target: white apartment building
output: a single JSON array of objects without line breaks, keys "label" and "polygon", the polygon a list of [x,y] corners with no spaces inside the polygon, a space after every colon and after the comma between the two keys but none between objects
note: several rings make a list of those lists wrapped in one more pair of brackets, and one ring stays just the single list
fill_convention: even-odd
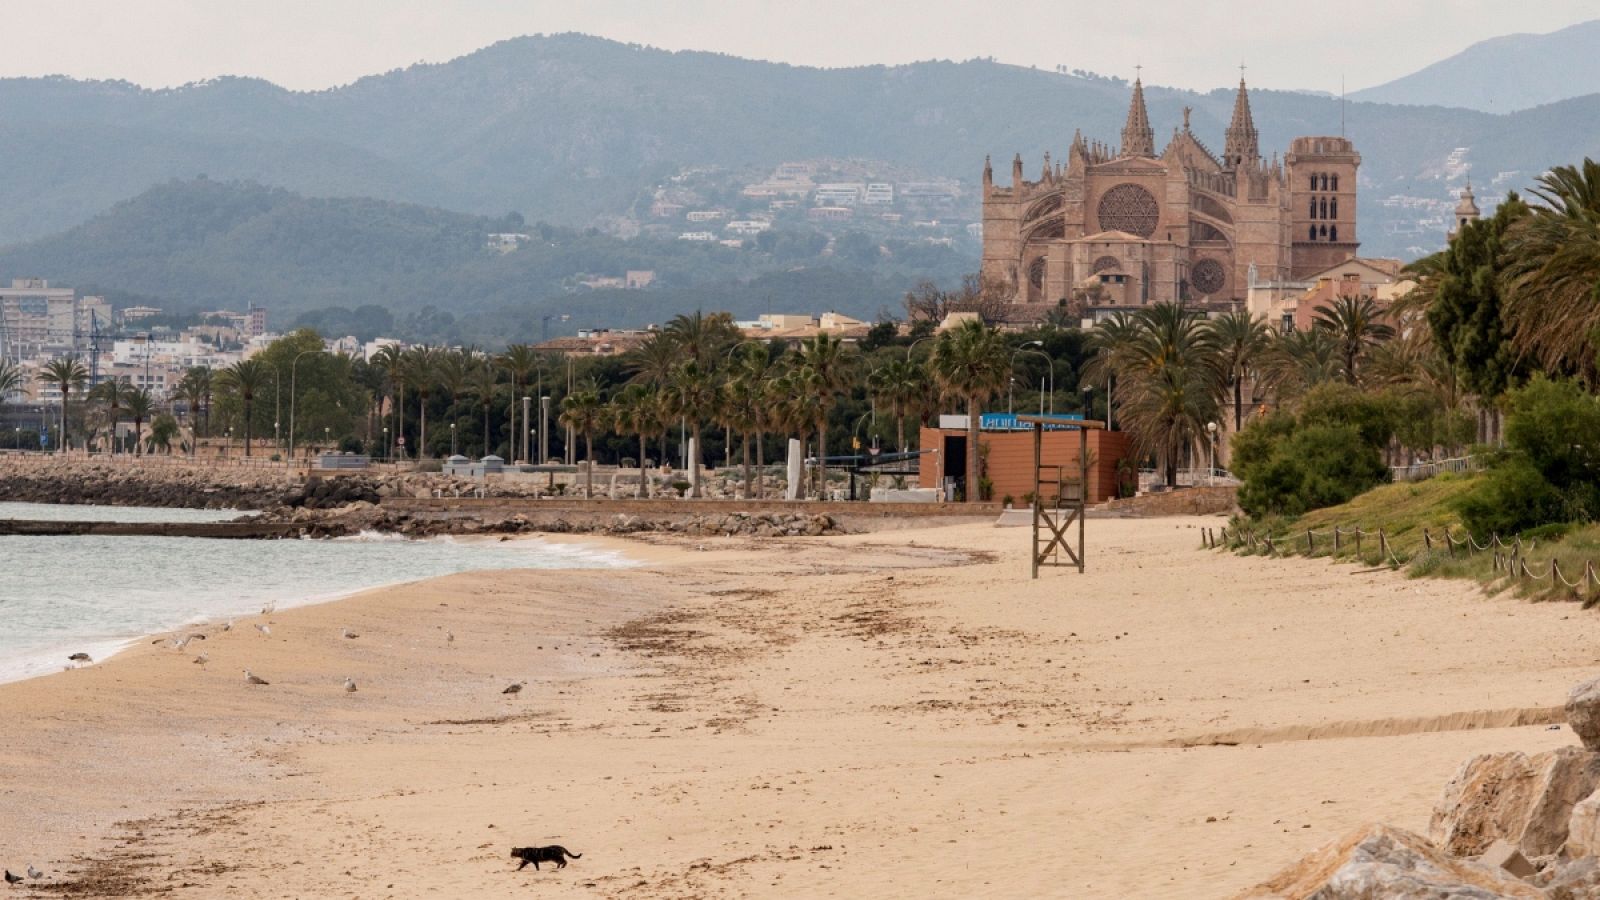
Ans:
[{"label": "white apartment building", "polygon": [[862,201],[864,205],[893,206],[895,194],[893,185],[889,183],[869,183],[866,187]]},{"label": "white apartment building", "polygon": [[109,333],[112,328],[112,305],[102,297],[78,297],[72,288],[51,287],[46,279],[24,278],[13,280],[10,287],[0,287],[0,356],[14,360],[41,354],[82,353],[87,352],[95,327]]},{"label": "white apartment building", "polygon": [[756,220],[732,220],[723,229],[731,234],[746,235],[756,235],[771,229],[771,222]]},{"label": "white apartment building", "polygon": [[685,232],[678,235],[679,240],[695,242],[714,242],[719,239],[715,233],[708,231],[697,231],[695,232]]},{"label": "white apartment building", "polygon": [[826,183],[817,186],[812,195],[814,203],[819,206],[852,206],[859,203],[866,186],[861,183]]}]

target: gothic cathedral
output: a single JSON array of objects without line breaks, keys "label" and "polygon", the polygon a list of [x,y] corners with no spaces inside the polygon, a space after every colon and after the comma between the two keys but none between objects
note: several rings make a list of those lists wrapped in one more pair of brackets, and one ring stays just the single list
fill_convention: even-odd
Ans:
[{"label": "gothic cathedral", "polygon": [[996,187],[989,161],[983,171],[983,275],[1014,288],[1015,302],[1057,304],[1075,299],[1098,311],[1177,301],[1212,307],[1243,301],[1251,281],[1294,281],[1357,255],[1356,187],[1360,156],[1343,137],[1295,137],[1285,160],[1261,158],[1246,87],[1242,78],[1220,158],[1189,130],[1189,113],[1158,156],[1140,79],[1136,80],[1119,150],[1075,136],[1064,168],[1046,156],[1039,180],[1025,180],[1020,154],[1013,161],[1010,187]]}]

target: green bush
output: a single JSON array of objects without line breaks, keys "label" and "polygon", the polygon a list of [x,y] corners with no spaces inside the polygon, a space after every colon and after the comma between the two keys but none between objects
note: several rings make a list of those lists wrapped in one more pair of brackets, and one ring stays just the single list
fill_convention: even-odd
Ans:
[{"label": "green bush", "polygon": [[1507,536],[1543,526],[1600,519],[1600,399],[1571,382],[1551,381],[1539,375],[1507,398],[1509,413],[1505,429],[1507,451],[1497,455],[1481,484],[1456,504],[1465,526],[1477,535],[1496,534]]},{"label": "green bush", "polygon": [[1559,492],[1527,459],[1514,459],[1490,470],[1477,487],[1458,501],[1457,508],[1463,523],[1470,533],[1483,539],[1496,534],[1508,537],[1533,527],[1566,521],[1565,505]]},{"label": "green bush", "polygon": [[[1388,479],[1388,471],[1376,448],[1366,440],[1360,428],[1351,424],[1317,424],[1295,427],[1284,433],[1284,415],[1279,421],[1263,420],[1260,432],[1253,434],[1254,424],[1241,433],[1235,447],[1234,467],[1243,481],[1239,494],[1239,507],[1254,518],[1270,515],[1296,516],[1313,509],[1342,503]],[[1242,460],[1239,448],[1241,444],[1249,446]]]}]

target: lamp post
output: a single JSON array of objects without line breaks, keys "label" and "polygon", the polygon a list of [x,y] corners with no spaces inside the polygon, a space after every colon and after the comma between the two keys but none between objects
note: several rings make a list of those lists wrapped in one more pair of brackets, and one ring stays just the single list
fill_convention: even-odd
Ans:
[{"label": "lamp post", "polygon": [[542,395],[540,399],[541,407],[541,424],[538,431],[540,451],[539,461],[541,464],[548,459],[548,440],[549,430],[548,426],[550,395]]},{"label": "lamp post", "polygon": [[530,461],[531,440],[532,432],[530,412],[532,396],[523,395],[522,400],[523,425],[522,444],[522,461],[526,462]]},{"label": "lamp post", "polygon": [[1024,353],[1030,353],[1041,356],[1047,363],[1046,371],[1048,376],[1049,386],[1049,411],[1052,415],[1054,411],[1053,396],[1054,391],[1053,376],[1053,359],[1041,349],[1027,349],[1031,348],[1043,348],[1043,343],[1040,339],[1023,343],[1013,352],[1013,366],[1017,354]]},{"label": "lamp post", "polygon": [[1206,428],[1209,434],[1209,446],[1210,452],[1208,470],[1208,486],[1214,486],[1214,480],[1216,445],[1218,433],[1218,423],[1212,421],[1207,423]]},{"label": "lamp post", "polygon": [[457,424],[453,422],[450,424],[451,442],[451,452],[452,456],[457,455]]},{"label": "lamp post", "polygon": [[289,461],[292,465],[294,455],[295,423],[296,417],[296,388],[297,364],[304,355],[323,352],[322,348],[315,348],[302,351],[296,355],[291,365],[291,414],[289,422],[288,451]]},{"label": "lamp post", "polygon": [[383,446],[385,454],[385,461],[392,461],[392,448],[389,442],[389,429],[386,425],[383,429]]},{"label": "lamp post", "polygon": [[911,358],[911,353],[915,346],[925,341],[932,340],[932,335],[919,338],[907,346],[906,351],[906,358],[908,362]]},{"label": "lamp post", "polygon": [[325,441],[324,442],[325,452],[329,449],[331,449],[331,440],[330,427],[326,426],[325,425],[324,430]]}]

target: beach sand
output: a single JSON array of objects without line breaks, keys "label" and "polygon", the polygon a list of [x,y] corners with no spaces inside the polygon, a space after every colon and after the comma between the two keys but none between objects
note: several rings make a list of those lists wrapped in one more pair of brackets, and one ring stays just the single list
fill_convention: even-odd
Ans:
[{"label": "beach sand", "polygon": [[[1549,730],[1570,685],[1600,670],[1600,617],[1571,605],[1486,597],[1471,583],[1416,579],[1313,560],[1241,558],[1199,550],[1201,519],[1090,520],[1087,575],[1056,568],[1028,580],[1026,530],[964,525],[815,539],[694,539],[600,542],[644,562],[629,570],[510,571],[452,576],[273,614],[270,638],[241,621],[180,653],[145,643],[101,665],[0,687],[0,861],[15,871],[32,861],[85,896],[258,897],[902,897],[1223,897],[1254,884],[1315,847],[1370,819],[1421,831],[1441,786],[1470,754],[1575,744],[1568,729]],[[565,869],[516,872],[509,848],[556,843],[582,854]],[[273,683],[246,685],[244,667]],[[13,896],[61,896],[21,887]]]}]

